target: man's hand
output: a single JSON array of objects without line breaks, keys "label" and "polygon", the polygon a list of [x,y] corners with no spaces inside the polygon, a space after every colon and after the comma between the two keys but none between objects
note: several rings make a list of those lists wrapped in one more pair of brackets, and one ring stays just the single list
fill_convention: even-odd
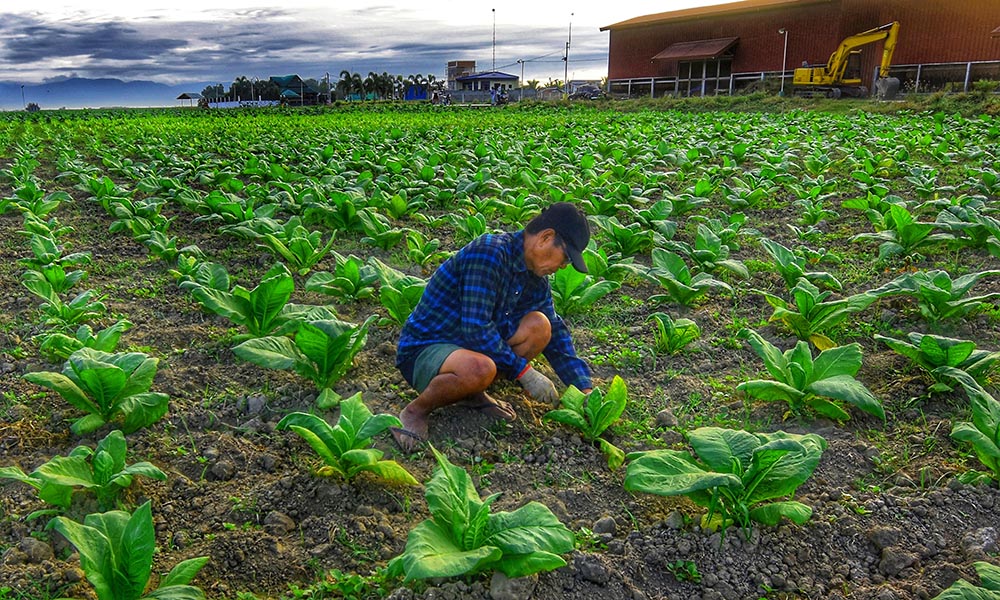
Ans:
[{"label": "man's hand", "polygon": [[559,400],[559,396],[554,384],[550,379],[533,368],[529,366],[525,370],[517,379],[528,394],[537,401],[551,405],[555,405]]}]

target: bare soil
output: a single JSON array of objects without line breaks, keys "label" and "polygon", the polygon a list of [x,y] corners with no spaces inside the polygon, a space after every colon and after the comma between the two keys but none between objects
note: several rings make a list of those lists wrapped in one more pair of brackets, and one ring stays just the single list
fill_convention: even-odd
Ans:
[{"label": "bare soil", "polygon": [[[518,419],[508,425],[463,408],[444,409],[431,421],[430,442],[472,473],[482,495],[503,492],[495,508],[508,511],[532,499],[548,505],[582,540],[564,568],[515,585],[487,575],[407,586],[396,580],[362,597],[422,598],[533,598],[726,599],[785,598],[912,599],[933,597],[960,576],[975,580],[971,562],[996,557],[1000,523],[997,487],[959,484],[954,475],[979,464],[948,438],[954,420],[969,418],[963,393],[926,396],[927,377],[870,337],[872,332],[920,329],[921,321],[904,302],[878,302],[836,337],[863,345],[865,364],[859,378],[886,404],[886,424],[855,410],[846,424],[786,415],[784,406],[750,401],[735,394],[735,385],[762,372],[762,362],[735,337],[734,318],[756,328],[777,344],[789,348],[794,340],[766,322],[771,309],[748,288],[778,289],[778,276],[761,271],[733,297],[717,295],[693,310],[649,306],[645,299],[656,289],[630,280],[606,304],[572,321],[579,353],[593,363],[596,382],[605,386],[615,374],[624,377],[632,400],[624,420],[609,437],[627,452],[659,446],[685,448],[683,432],[704,424],[820,434],[830,443],[816,472],[795,497],[815,509],[809,523],[718,534],[698,527],[701,510],[685,499],[630,494],[621,487],[625,469],[609,472],[602,454],[571,431],[539,420],[546,410],[508,383],[499,383],[493,393],[516,406]],[[73,226],[74,249],[94,255],[84,287],[105,294],[110,317],[125,317],[134,324],[121,343],[161,359],[153,390],[170,394],[170,412],[161,422],[128,436],[130,461],[149,460],[169,474],[164,483],[138,478],[124,500],[128,506],[152,499],[159,548],[154,572],[164,573],[182,559],[206,555],[211,559],[195,581],[213,599],[294,597],[291,590],[317,585],[311,598],[332,597],[337,572],[369,576],[403,550],[409,529],[429,515],[421,490],[392,487],[365,475],[349,483],[315,476],[318,461],[305,443],[291,433],[275,431],[275,424],[287,412],[314,410],[315,391],[292,373],[265,370],[237,359],[230,350],[233,330],[227,320],[202,312],[147,249],[126,235],[108,235],[109,218],[79,190],[68,190],[78,200],[59,209],[60,222]],[[60,369],[36,356],[37,302],[20,284],[17,260],[30,254],[18,214],[0,215],[0,350],[0,388],[4,392],[0,422],[0,465],[16,464],[26,471],[81,444],[95,445],[110,429],[78,439],[67,427],[77,413],[59,398],[22,380],[26,372]],[[0,483],[0,590],[0,598],[93,597],[70,546],[27,514],[44,507],[28,485]],[[397,328],[378,325],[338,391],[345,396],[359,390],[372,411],[396,414],[414,395],[393,366]],[[226,252],[229,271],[251,286],[275,259],[265,251],[178,218],[170,232],[214,255]],[[697,320],[703,337],[679,356],[652,356],[652,327],[643,320],[654,308]],[[981,348],[1000,348],[996,314],[982,314],[957,325],[950,335],[975,339]],[[402,455],[386,435],[376,445],[424,481],[435,466],[429,452]],[[751,213],[756,227],[778,234],[790,220],[786,210]],[[344,319],[359,320],[384,309],[371,301],[335,306]],[[860,261],[839,268],[873,274],[870,288],[896,276]],[[337,251],[392,258],[344,235]],[[996,260],[971,251],[962,261],[969,271],[997,267]],[[331,303],[329,298],[303,292],[305,278],[297,278],[296,303]],[[739,259],[762,259],[763,251],[747,239]],[[828,227],[854,226],[855,214],[844,214]],[[984,282],[981,294],[997,287]]]}]

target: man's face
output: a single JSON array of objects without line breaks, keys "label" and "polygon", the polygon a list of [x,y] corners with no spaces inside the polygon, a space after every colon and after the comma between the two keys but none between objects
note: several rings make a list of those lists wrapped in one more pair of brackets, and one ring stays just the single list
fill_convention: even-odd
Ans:
[{"label": "man's face", "polygon": [[549,275],[570,264],[570,260],[565,250],[565,245],[553,230],[547,229],[538,233],[525,248],[525,262],[529,270],[538,276],[543,277]]}]

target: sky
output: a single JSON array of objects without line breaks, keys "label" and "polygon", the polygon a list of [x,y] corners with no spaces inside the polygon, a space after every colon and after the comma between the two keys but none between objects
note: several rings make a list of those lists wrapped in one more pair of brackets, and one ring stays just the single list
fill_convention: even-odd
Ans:
[{"label": "sky", "polygon": [[522,64],[524,80],[564,79],[564,48],[569,40],[569,79],[599,79],[607,73],[608,34],[599,28],[642,15],[720,3],[725,0],[659,0],[563,2],[558,0],[523,0],[491,1],[424,0],[412,3],[401,0],[284,0],[265,4],[257,0],[223,1],[163,0],[103,1],[28,0],[4,2],[0,10],[0,81],[34,85],[73,77],[152,81],[172,85],[194,82],[230,83],[239,76],[266,78],[273,75],[298,74],[304,78],[337,80],[341,71],[432,75],[444,80],[448,60],[475,60],[479,71],[497,70],[520,76]]}]

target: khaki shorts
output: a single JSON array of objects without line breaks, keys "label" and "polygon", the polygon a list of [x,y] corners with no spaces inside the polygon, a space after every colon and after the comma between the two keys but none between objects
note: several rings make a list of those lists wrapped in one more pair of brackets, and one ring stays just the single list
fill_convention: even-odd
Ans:
[{"label": "khaki shorts", "polygon": [[423,392],[429,384],[432,379],[438,375],[445,360],[454,352],[462,348],[457,345],[447,343],[431,344],[423,349],[417,356],[413,362],[412,377],[408,378],[409,383],[419,392]]}]

